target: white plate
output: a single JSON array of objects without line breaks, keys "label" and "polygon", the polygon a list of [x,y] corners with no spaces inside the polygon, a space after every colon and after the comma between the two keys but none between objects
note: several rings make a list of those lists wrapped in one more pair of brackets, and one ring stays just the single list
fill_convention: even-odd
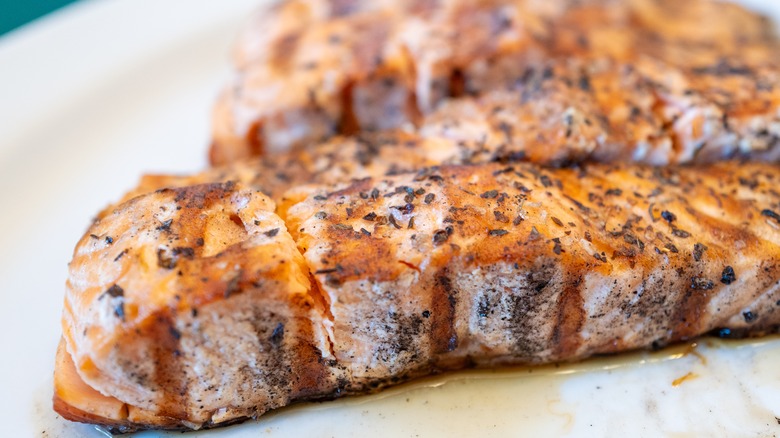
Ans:
[{"label": "white plate", "polygon": [[[255,5],[256,0],[121,0],[82,2],[0,39],[0,350],[0,437],[101,436],[93,427],[68,423],[56,417],[50,409],[51,377],[67,263],[74,245],[96,211],[135,183],[141,173],[151,171],[193,171],[205,166],[210,107],[220,86],[228,76],[228,49],[235,32]],[[679,349],[656,354],[635,354],[558,368],[454,374],[366,397],[294,407],[240,426],[201,433],[203,437],[295,436],[535,436],[542,435],[649,436],[677,434],[771,436],[780,432],[780,342],[776,339],[699,347],[693,355]],[[752,0],[746,3],[780,17],[780,3]]]}]

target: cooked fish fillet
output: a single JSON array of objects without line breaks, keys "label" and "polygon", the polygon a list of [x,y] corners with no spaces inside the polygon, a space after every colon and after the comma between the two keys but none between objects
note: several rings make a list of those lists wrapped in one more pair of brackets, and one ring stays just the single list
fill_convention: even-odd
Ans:
[{"label": "cooked fish fillet", "polygon": [[440,369],[573,360],[593,355],[662,345],[723,328],[738,333],[762,334],[780,327],[780,167],[771,164],[726,162],[705,166],[658,168],[635,165],[588,165],[580,168],[550,169],[527,163],[432,167],[421,171],[330,186],[308,187],[305,200],[281,208],[286,224],[272,212],[274,204],[265,196],[236,184],[216,184],[164,190],[131,199],[95,223],[78,245],[70,268],[63,324],[66,350],[61,350],[55,382],[83,379],[86,388],[58,384],[55,407],[66,418],[102,423],[121,430],[136,428],[199,428],[224,424],[302,400],[329,398],[370,391]]},{"label": "cooked fish fillet", "polygon": [[175,427],[198,428],[256,414],[256,407],[282,406],[323,386],[333,386],[323,381],[336,377],[336,373],[321,374],[321,351],[327,351],[327,337],[318,306],[311,295],[308,269],[280,218],[273,213],[274,203],[262,194],[237,184],[225,183],[164,190],[130,200],[95,223],[79,243],[70,264],[62,322],[65,348],[59,356],[55,382],[83,381],[86,388],[93,388],[109,401],[67,384],[56,384],[55,407],[64,417],[80,421],[87,419],[122,431],[138,427]]},{"label": "cooked fish fillet", "polygon": [[[625,155],[644,162],[685,162],[698,159],[694,155],[706,142],[707,156],[764,150],[753,143],[777,143],[778,44],[769,21],[737,6],[714,1],[630,0],[548,0],[454,0],[435,2],[344,2],[287,0],[263,12],[238,41],[236,79],[222,94],[214,110],[211,163],[220,164],[260,154],[265,150],[281,151],[342,133],[419,126],[447,98],[502,91],[514,107],[505,115],[530,138],[546,138],[564,113],[595,124],[592,132],[606,137],[583,146],[555,138],[574,158],[600,141],[609,142],[608,152],[595,157],[606,160]],[[552,158],[537,152],[533,159],[555,162],[561,154],[557,147]],[[544,94],[551,104],[525,101],[532,95]],[[706,29],[693,23],[708,23]]]}]

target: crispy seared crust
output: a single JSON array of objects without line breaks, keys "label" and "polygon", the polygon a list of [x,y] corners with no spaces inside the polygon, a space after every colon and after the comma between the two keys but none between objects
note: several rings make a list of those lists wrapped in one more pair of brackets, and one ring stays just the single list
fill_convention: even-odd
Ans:
[{"label": "crispy seared crust", "polygon": [[[449,97],[466,105],[484,93],[501,92],[503,115],[490,114],[497,104],[476,102],[478,113],[449,118],[479,128],[469,139],[477,142],[484,136],[509,143],[506,148],[523,151],[534,162],[553,163],[590,157],[605,161],[628,159],[656,164],[707,160],[737,154],[760,155],[777,141],[778,45],[768,21],[737,6],[703,0],[680,2],[670,0],[590,1],[456,0],[437,2],[359,2],[342,9],[325,0],[312,2],[287,0],[260,15],[239,41],[236,79],[223,93],[214,111],[211,163],[222,164],[271,151],[286,150],[341,134],[427,124],[430,116],[442,102]],[[497,123],[482,125],[482,119],[492,119],[514,127],[514,135],[507,139]],[[708,22],[706,30],[695,23]]]},{"label": "crispy seared crust", "polygon": [[[465,367],[574,360],[593,355],[662,345],[725,328],[744,334],[769,332],[780,326],[780,194],[775,190],[780,174],[776,165],[726,162],[707,166],[665,168],[593,165],[571,169],[545,169],[532,164],[451,166],[333,186],[311,187],[306,199],[283,208],[291,238],[262,196],[232,185],[210,185],[164,191],[132,199],[96,224],[81,243],[72,262],[64,323],[65,339],[79,375],[87,385],[127,405],[127,416],[85,410],[76,397],[58,397],[54,407],[68,418],[119,427],[158,428],[197,428],[218,426],[299,401],[362,393],[435,371]],[[142,253],[146,235],[153,247],[202,236],[229,237],[231,232],[179,221],[196,210],[212,218],[261,215],[258,233],[279,226],[273,239],[278,249],[252,253],[266,241],[229,246],[231,271],[247,275],[236,282],[207,267],[221,257],[195,252],[199,276],[223,285],[214,289],[189,286],[187,262],[181,257],[175,269],[183,270],[185,279],[171,282],[166,257],[145,275],[132,274],[131,256]],[[168,235],[138,214],[160,211],[162,205],[176,212]],[[125,247],[133,247],[119,274],[107,268]],[[295,269],[283,274],[275,269],[280,258]],[[211,199],[212,207],[191,204],[197,199]],[[138,367],[150,377],[139,379]],[[80,276],[96,272],[89,282]],[[124,288],[120,296],[112,285]]]}]

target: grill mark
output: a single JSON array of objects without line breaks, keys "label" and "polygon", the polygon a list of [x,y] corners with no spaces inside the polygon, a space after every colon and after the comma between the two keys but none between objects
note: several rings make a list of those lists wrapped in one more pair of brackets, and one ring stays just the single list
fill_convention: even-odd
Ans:
[{"label": "grill mark", "polygon": [[[423,123],[424,115],[419,103],[416,87],[409,87],[406,103],[406,112],[408,115],[409,120],[415,127],[419,127]],[[404,64],[409,66],[407,74],[409,83],[414,84],[418,83],[418,74],[415,59],[407,45],[403,45],[400,50],[399,54],[403,59]]]},{"label": "grill mark", "polygon": [[463,96],[466,92],[466,80],[462,70],[458,68],[454,68],[450,75],[449,82],[449,86],[448,93],[449,97],[459,97]]},{"label": "grill mark", "polygon": [[245,138],[249,148],[249,152],[250,156],[260,156],[264,154],[265,150],[263,139],[263,126],[262,122],[258,121],[253,123],[247,132],[247,133]]},{"label": "grill mark", "polygon": [[[580,334],[586,318],[586,313],[584,307],[584,301],[580,290],[581,286],[581,278],[578,278],[564,287],[557,301],[557,314],[552,339],[552,345],[554,352],[554,357],[559,358],[565,358],[575,356],[582,342]],[[575,270],[575,272],[582,272],[582,270]]]},{"label": "grill mark", "polygon": [[[324,393],[332,392],[335,385],[332,371],[326,366],[321,353],[315,345],[308,341],[314,338],[313,322],[311,318],[297,317],[288,325],[294,325],[295,332],[286,335],[295,339],[283,354],[291,372],[291,381],[290,398],[297,399],[315,397]],[[280,348],[285,349],[287,343]]]},{"label": "grill mark", "polygon": [[188,386],[188,379],[184,378],[185,374],[181,368],[180,333],[174,326],[173,318],[169,313],[157,315],[155,323],[148,325],[146,329],[147,333],[144,338],[154,340],[148,353],[155,366],[151,379],[155,392],[160,392],[164,395],[158,404],[159,410],[158,415],[186,420],[188,416],[186,409],[190,404]]},{"label": "grill mark", "polygon": [[432,290],[430,317],[432,318],[431,327],[431,346],[433,354],[439,354],[453,351],[458,345],[458,339],[455,327],[455,315],[458,292],[453,288],[452,281],[449,275],[449,270],[445,268],[440,271],[435,278]]},{"label": "grill mark", "polygon": [[342,111],[338,125],[338,133],[345,135],[354,135],[360,131],[360,125],[354,110],[354,99],[353,97],[354,83],[350,83],[342,89],[340,98]]},{"label": "grill mark", "polygon": [[534,362],[536,355],[547,347],[539,334],[539,326],[541,319],[547,317],[541,311],[545,303],[556,293],[553,280],[556,275],[556,260],[540,260],[530,266],[526,273],[527,286],[519,290],[515,290],[510,296],[507,310],[510,323],[509,328],[512,345],[512,354],[525,363]]},{"label": "grill mark", "polygon": [[[262,368],[270,372],[263,374],[262,385],[266,386],[268,394],[265,404],[258,410],[263,411],[285,404],[289,397],[294,380],[292,376],[291,367],[295,365],[295,361],[290,361],[286,339],[296,339],[295,327],[293,322],[288,318],[258,306],[253,306],[253,313],[251,323],[258,343],[264,352]],[[253,381],[258,378],[256,373],[246,369],[244,378],[249,381]],[[284,329],[284,333],[280,337],[277,330],[277,337],[282,339],[274,339],[274,330],[281,325]]]},{"label": "grill mark", "polygon": [[[679,301],[672,306],[674,310],[670,323],[671,337],[670,341],[675,341],[686,340],[701,333],[701,328],[707,306],[713,297],[717,295],[717,290],[707,289],[700,289],[691,287],[689,282],[689,289],[679,296]],[[691,271],[685,274],[692,275]],[[718,290],[722,289],[718,286]]]}]

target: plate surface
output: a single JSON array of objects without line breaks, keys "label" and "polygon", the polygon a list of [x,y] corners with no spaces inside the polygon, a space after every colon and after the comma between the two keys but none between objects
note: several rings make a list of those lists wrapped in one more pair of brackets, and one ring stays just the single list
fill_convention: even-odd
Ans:
[{"label": "plate surface", "polygon": [[[53,356],[60,333],[59,322],[66,268],[74,245],[96,211],[135,184],[142,172],[192,172],[206,165],[210,105],[229,74],[228,51],[234,35],[258,2],[254,0],[116,0],[81,2],[0,39],[0,289],[0,393],[0,436],[79,437],[103,436],[95,427],[71,424],[55,416],[50,407]],[[649,436],[666,435],[771,436],[780,434],[780,338],[724,344],[711,339],[696,347],[684,346],[654,354],[640,353],[564,366],[494,372],[458,373],[414,383],[373,396],[293,407],[236,427],[191,434],[204,437],[309,436],[550,436]],[[752,0],[743,2],[780,19],[780,2]],[[138,436],[150,437],[167,435],[152,431]]]}]

